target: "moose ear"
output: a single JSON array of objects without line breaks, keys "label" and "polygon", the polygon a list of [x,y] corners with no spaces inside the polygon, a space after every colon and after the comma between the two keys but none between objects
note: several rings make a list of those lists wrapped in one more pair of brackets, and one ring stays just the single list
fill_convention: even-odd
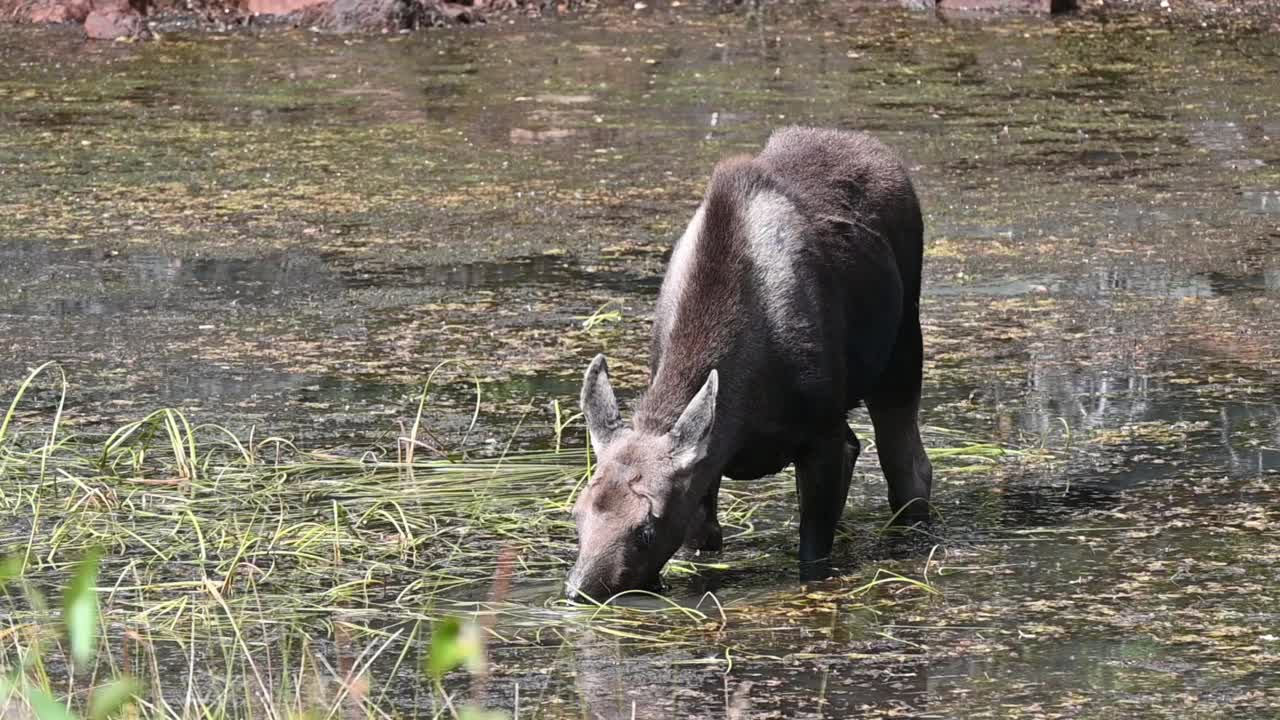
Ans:
[{"label": "moose ear", "polygon": [[623,425],[616,397],[608,378],[607,363],[604,354],[598,354],[593,360],[586,371],[580,398],[581,408],[586,419],[593,450],[598,459]]},{"label": "moose ear", "polygon": [[704,458],[708,452],[712,428],[714,424],[716,400],[718,391],[718,372],[712,368],[705,383],[686,408],[670,432],[673,449],[672,454],[673,462],[678,470],[685,471]]}]

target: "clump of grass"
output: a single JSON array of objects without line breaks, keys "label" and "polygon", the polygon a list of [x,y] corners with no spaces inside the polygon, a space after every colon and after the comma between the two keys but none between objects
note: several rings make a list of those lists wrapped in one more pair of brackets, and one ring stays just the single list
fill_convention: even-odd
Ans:
[{"label": "clump of grass", "polygon": [[[589,468],[585,447],[565,447],[560,436],[581,429],[575,417],[558,413],[552,449],[479,454],[426,443],[427,383],[411,431],[391,448],[304,449],[279,436],[240,436],[219,425],[197,423],[177,409],[160,409],[105,436],[73,435],[63,428],[66,379],[54,365],[43,365],[20,384],[0,426],[0,544],[15,556],[13,574],[30,588],[67,583],[78,559],[101,547],[96,597],[101,598],[101,649],[92,677],[135,676],[144,684],[135,708],[144,717],[328,716],[352,708],[381,716],[397,681],[417,677],[433,626],[465,618],[489,645],[508,651],[569,643],[583,632],[608,637],[642,651],[684,649],[729,666],[733,657],[762,656],[735,629],[771,622],[803,622],[804,597],[723,603],[710,594],[694,607],[657,596],[578,609],[552,599],[575,549],[568,509]],[[0,667],[33,672],[21,661],[57,634],[32,596],[6,592],[0,615]],[[827,591],[845,607],[877,608],[930,594],[930,585],[898,574],[877,573]],[[722,521],[730,535],[750,539],[765,505],[790,492],[782,481],[765,492],[725,492]],[[88,696],[68,650],[60,646],[35,673],[51,694],[61,693],[74,706]],[[945,468],[989,467],[1008,451],[987,444],[931,451]],[[58,400],[51,420],[20,419],[19,409],[35,387],[51,379]],[[447,717],[457,712],[440,672],[417,699]],[[672,563],[672,575],[741,566],[742,558],[710,563],[698,557]],[[510,591],[513,576],[523,585],[548,589],[519,599]]]}]

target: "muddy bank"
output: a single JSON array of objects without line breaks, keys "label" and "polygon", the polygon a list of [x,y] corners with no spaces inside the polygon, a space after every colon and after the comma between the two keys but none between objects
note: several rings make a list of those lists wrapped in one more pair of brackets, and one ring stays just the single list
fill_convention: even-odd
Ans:
[{"label": "muddy bank", "polygon": [[0,21],[22,24],[80,24],[89,39],[151,38],[164,29],[216,31],[275,24],[340,32],[387,32],[453,25],[482,24],[496,19],[520,16],[538,17],[578,10],[588,3],[581,0],[201,0],[149,2],[145,0],[0,0]]},{"label": "muddy bank", "polygon": [[393,32],[445,26],[481,24],[518,17],[543,17],[577,12],[600,5],[637,14],[666,13],[679,22],[681,13],[692,12],[719,14],[724,12],[802,14],[812,18],[815,26],[838,26],[851,11],[869,6],[900,7],[948,19],[979,20],[1011,15],[1078,13],[1106,19],[1140,14],[1152,20],[1214,27],[1233,26],[1272,31],[1280,30],[1280,3],[1275,0],[1045,0],[838,0],[821,4],[751,0],[705,0],[701,2],[608,0],[602,4],[587,0],[0,0],[0,21],[21,24],[80,24],[89,39],[152,38],[158,33],[173,30],[223,30],[268,25],[303,27],[339,33]]}]

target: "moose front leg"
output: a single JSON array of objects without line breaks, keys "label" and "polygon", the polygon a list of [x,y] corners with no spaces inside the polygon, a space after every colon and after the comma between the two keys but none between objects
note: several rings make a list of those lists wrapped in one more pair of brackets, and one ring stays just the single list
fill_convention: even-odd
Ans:
[{"label": "moose front leg", "polygon": [[720,486],[720,479],[718,476],[711,484],[706,494],[699,502],[698,508],[691,519],[684,542],[684,547],[689,550],[714,552],[722,549],[723,538],[721,526],[718,521],[718,494]]},{"label": "moose front leg", "polygon": [[813,441],[796,462],[797,488],[800,510],[800,576],[803,581],[825,578],[831,574],[830,557],[837,525],[843,512],[858,448],[856,440],[843,423],[832,431]]}]

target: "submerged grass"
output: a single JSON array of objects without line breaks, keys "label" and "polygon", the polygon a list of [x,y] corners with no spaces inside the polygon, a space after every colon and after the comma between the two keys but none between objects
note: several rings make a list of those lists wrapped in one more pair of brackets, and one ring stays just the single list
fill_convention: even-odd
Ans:
[{"label": "submerged grass", "polygon": [[[558,585],[574,550],[568,509],[589,468],[586,449],[564,447],[560,436],[576,424],[572,417],[558,417],[553,451],[444,451],[426,428],[427,388],[410,432],[391,448],[307,450],[279,436],[240,436],[218,425],[197,424],[177,409],[158,410],[103,437],[68,434],[61,429],[67,381],[58,366],[46,363],[20,384],[0,426],[0,545],[16,564],[0,615],[0,666],[12,670],[41,642],[57,642],[33,591],[64,585],[77,561],[101,547],[102,652],[92,674],[70,672],[66,652],[46,653],[41,668],[26,670],[47,693],[83,704],[90,687],[124,671],[145,681],[137,709],[147,717],[329,716],[341,712],[383,716],[393,695],[414,714],[453,716],[451,697],[421,682],[423,698],[403,701],[404,677],[415,677],[431,626],[447,618],[467,618],[492,647],[560,647],[585,633],[624,642],[641,650],[687,650],[701,663],[732,665],[734,657],[768,658],[742,638],[806,622],[806,606],[884,607],[933,593],[926,581],[874,569],[815,595],[725,602],[708,592],[695,604],[634,592],[626,601],[579,609],[559,601]],[[731,537],[751,539],[763,507],[786,492],[771,485],[762,493],[725,492],[722,521]],[[984,443],[931,451],[943,471],[987,468],[1010,451]],[[671,576],[735,569],[762,560],[681,558],[670,564]],[[56,396],[51,422],[18,412]]]}]

